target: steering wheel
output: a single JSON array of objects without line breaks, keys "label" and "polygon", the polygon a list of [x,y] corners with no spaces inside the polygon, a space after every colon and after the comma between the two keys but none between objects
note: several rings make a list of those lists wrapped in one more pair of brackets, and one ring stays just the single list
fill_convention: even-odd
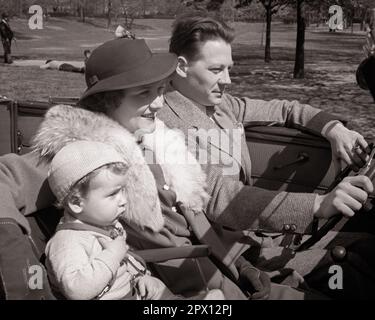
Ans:
[{"label": "steering wheel", "polygon": [[[312,236],[304,242],[299,245],[294,251],[297,252],[305,250],[311,247],[327,234],[331,230],[332,230],[337,223],[340,222],[344,215],[339,214],[329,218],[327,222],[320,228],[314,232]],[[375,176],[375,146],[373,142],[369,144],[369,146],[371,151],[369,155],[369,158],[362,168],[355,175],[363,175],[367,176],[371,181]],[[346,177],[352,172],[351,166],[347,166],[344,170],[341,171],[335,179],[333,183],[330,185],[325,193],[326,194],[330,192]],[[366,202],[361,209],[369,210],[370,203]]]}]

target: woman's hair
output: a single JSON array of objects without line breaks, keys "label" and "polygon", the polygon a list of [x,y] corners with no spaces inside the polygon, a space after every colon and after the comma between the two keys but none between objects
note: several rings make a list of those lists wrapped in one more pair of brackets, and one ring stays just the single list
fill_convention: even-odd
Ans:
[{"label": "woman's hair", "polygon": [[199,46],[203,43],[209,40],[221,39],[222,40],[229,44],[235,39],[234,30],[224,22],[216,20],[209,17],[185,16],[177,19],[172,26],[173,29],[170,41],[169,51],[178,55],[182,55],[187,58],[192,60],[196,59],[199,53]]},{"label": "woman's hair", "polygon": [[97,93],[90,96],[85,99],[83,104],[79,105],[83,108],[94,112],[98,112],[102,113],[107,114],[109,110],[113,110],[119,107],[123,98],[124,98],[126,93],[126,88],[121,90],[117,90]]},{"label": "woman's hair", "polygon": [[115,174],[120,175],[124,175],[127,171],[128,167],[125,163],[119,162],[114,163],[110,163],[100,167],[92,171],[88,174],[76,182],[70,189],[68,194],[61,202],[57,202],[56,205],[59,208],[63,208],[67,206],[68,202],[72,202],[75,203],[80,201],[87,196],[88,190],[89,192],[90,181],[103,170],[106,169]]}]

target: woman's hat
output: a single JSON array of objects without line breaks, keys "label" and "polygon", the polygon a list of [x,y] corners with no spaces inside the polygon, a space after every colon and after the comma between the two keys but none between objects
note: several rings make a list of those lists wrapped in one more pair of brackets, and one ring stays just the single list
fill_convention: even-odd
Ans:
[{"label": "woman's hat", "polygon": [[153,83],[161,80],[169,76],[175,71],[177,63],[177,58],[175,54],[169,53],[153,53],[142,38],[133,40],[125,39],[114,39],[103,44],[93,51],[86,63],[85,72],[86,83],[88,88],[80,99],[80,104],[88,97],[97,93],[125,89]]},{"label": "woman's hat", "polygon": [[369,57],[362,61],[361,63],[357,69],[356,73],[356,77],[357,83],[362,89],[370,91],[375,101],[375,56],[369,56]]}]

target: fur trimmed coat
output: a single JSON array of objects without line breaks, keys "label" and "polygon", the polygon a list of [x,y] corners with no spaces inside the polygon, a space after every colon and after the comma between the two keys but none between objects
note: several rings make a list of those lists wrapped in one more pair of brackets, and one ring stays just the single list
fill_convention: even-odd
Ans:
[{"label": "fur trimmed coat", "polygon": [[[166,180],[176,193],[177,201],[182,202],[190,209],[194,211],[201,211],[207,203],[208,195],[205,190],[205,175],[193,155],[188,152],[185,146],[184,137],[178,132],[167,128],[161,121],[157,121],[156,130],[151,134],[145,135],[140,145],[132,134],[115,121],[102,114],[65,105],[58,105],[51,108],[47,113],[34,139],[35,150],[43,161],[49,163],[57,152],[63,147],[73,141],[79,140],[96,141],[107,143],[113,146],[123,157],[129,168],[126,174],[126,188],[129,200],[129,215],[124,217],[125,222],[141,228],[148,228],[155,232],[160,231],[164,224],[157,190],[154,178],[146,162],[155,161],[162,167]],[[151,152],[156,157],[147,157],[147,152],[143,156],[141,147]]]}]

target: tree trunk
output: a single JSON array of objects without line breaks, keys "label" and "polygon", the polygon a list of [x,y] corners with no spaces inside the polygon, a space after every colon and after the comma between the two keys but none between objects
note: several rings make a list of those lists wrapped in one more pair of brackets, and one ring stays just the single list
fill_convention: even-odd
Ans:
[{"label": "tree trunk", "polygon": [[23,13],[22,11],[23,7],[23,1],[21,0],[19,0],[18,5],[19,3],[19,17],[22,17]]},{"label": "tree trunk", "polygon": [[296,0],[297,2],[297,31],[296,50],[295,59],[294,74],[294,78],[299,79],[305,78],[304,77],[304,51],[305,33],[305,29],[304,6],[304,0]]},{"label": "tree trunk", "polygon": [[271,61],[271,30],[272,12],[271,3],[269,3],[269,5],[265,7],[266,11],[266,36],[265,55],[265,62],[268,63]]},{"label": "tree trunk", "polygon": [[107,17],[107,28],[109,29],[111,25],[111,18],[112,4],[111,0],[108,0],[108,4]]},{"label": "tree trunk", "polygon": [[81,3],[80,6],[80,20],[81,22],[85,22],[85,20],[84,7]]}]

